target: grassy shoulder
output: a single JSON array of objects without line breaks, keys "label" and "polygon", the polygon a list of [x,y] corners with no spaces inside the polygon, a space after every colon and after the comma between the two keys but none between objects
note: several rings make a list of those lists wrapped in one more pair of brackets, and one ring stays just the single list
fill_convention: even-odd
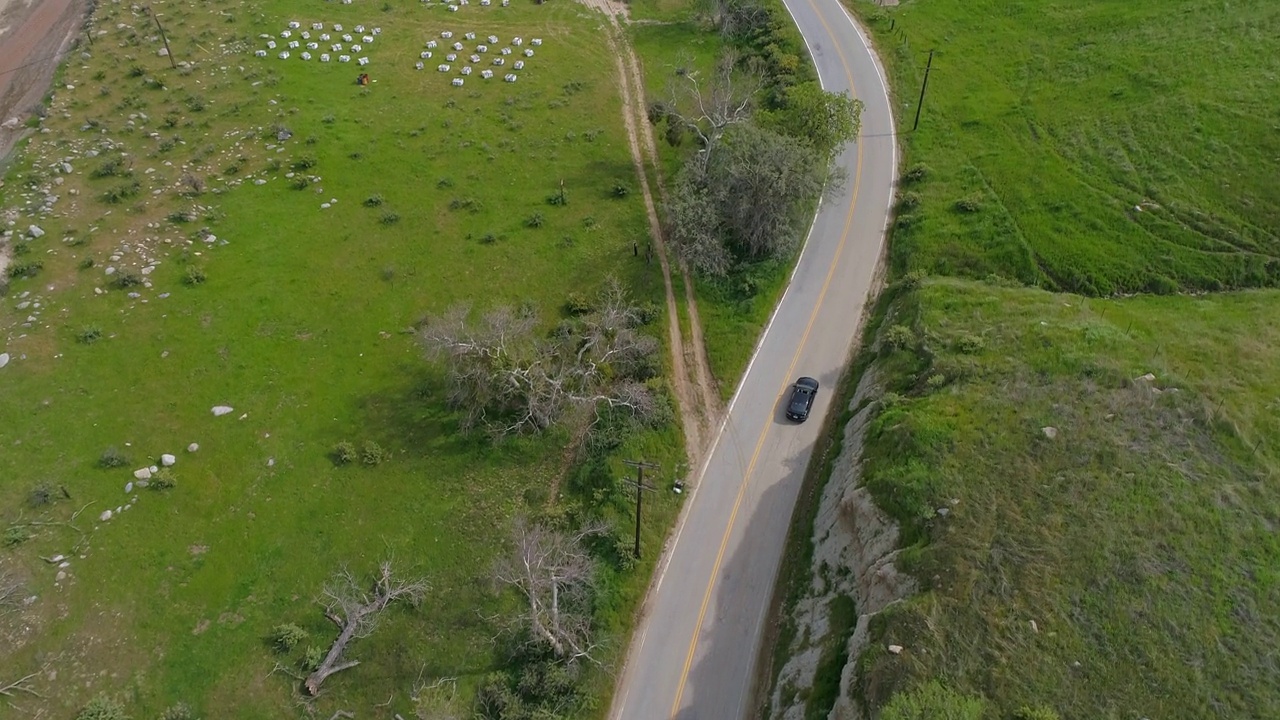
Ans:
[{"label": "grassy shoulder", "polygon": [[1274,65],[1262,59],[1280,55],[1280,6],[1259,0],[1218,8],[1190,0],[1068,4],[951,0],[905,3],[893,9],[853,0],[848,5],[868,23],[888,70],[901,118],[912,119],[928,53],[935,51],[920,127],[908,136],[907,155],[931,168],[929,181],[911,192],[919,210],[897,227],[891,256],[897,269],[980,278],[993,273],[1049,288],[1093,295],[1272,286],[1280,282],[1280,197],[1274,192],[1280,157],[1270,109],[1280,103],[1280,86],[1273,82]]},{"label": "grassy shoulder", "polygon": [[[387,556],[433,586],[420,608],[389,611],[379,632],[351,647],[361,666],[331,679],[316,712],[373,707],[395,697],[388,711],[411,715],[410,692],[418,678],[456,677],[462,699],[491,671],[509,672],[508,657],[492,643],[512,606],[485,578],[515,515],[544,513],[549,505],[604,517],[615,527],[607,542],[630,538],[630,503],[620,459],[641,457],[664,466],[654,483],[667,489],[680,455],[680,435],[670,427],[603,438],[568,467],[568,432],[495,444],[458,433],[460,414],[445,407],[445,379],[424,361],[411,329],[420,318],[457,302],[528,304],[553,321],[570,292],[591,295],[607,274],[619,275],[641,301],[661,302],[661,276],[630,253],[646,226],[640,197],[614,198],[608,191],[617,180],[634,181],[608,49],[577,6],[467,7],[457,14],[415,2],[367,6],[334,4],[301,13],[290,3],[265,2],[246,12],[228,1],[166,8],[164,18],[179,70],[157,54],[149,18],[135,6],[100,3],[94,14],[95,44],[62,71],[43,123],[13,162],[0,195],[19,232],[38,224],[43,235],[15,241],[15,261],[28,269],[12,277],[0,312],[3,397],[0,407],[0,511],[5,522],[0,571],[18,576],[40,601],[4,618],[0,679],[37,672],[48,712],[68,717],[98,692],[127,698],[131,715],[152,716],[182,700],[206,716],[279,717],[295,713],[288,672],[269,674],[278,659],[296,673],[295,657],[274,657],[268,635],[278,623],[297,623],[311,636],[297,648],[327,647],[334,630],[312,601],[328,575],[345,566],[362,578]],[[451,87],[449,74],[414,69],[426,42],[446,31],[545,38],[516,84],[468,76],[465,88]],[[290,20],[322,22],[382,28],[366,49],[373,84],[356,86],[357,65],[277,59]],[[616,658],[653,563],[631,566],[605,546],[598,614],[607,665]],[[125,489],[134,469],[159,462],[161,453],[177,454],[172,490]],[[679,505],[663,491],[645,499],[645,542],[657,548]],[[341,441],[381,447],[377,465],[335,467],[329,453]],[[98,467],[108,447],[128,464]],[[607,672],[586,678],[606,697]],[[59,196],[50,213],[36,212],[47,193]],[[261,59],[264,33],[280,46]],[[234,406],[233,415],[212,416],[214,405]],[[65,569],[39,559],[67,555]],[[548,202],[563,186],[568,202]]]},{"label": "grassy shoulder", "polygon": [[888,718],[923,717],[918,708],[969,707],[973,712],[955,717],[1007,717],[1023,709],[1048,709],[1064,717],[1183,716],[1271,716],[1280,712],[1280,695],[1268,678],[1279,633],[1275,567],[1280,563],[1280,495],[1275,448],[1280,440],[1272,406],[1280,388],[1280,373],[1272,359],[1280,348],[1280,332],[1266,320],[1278,299],[1272,291],[1192,297],[1103,300],[953,280],[932,280],[889,307],[876,361],[888,385],[863,449],[865,481],[879,505],[901,523],[908,549],[901,562],[925,590],[874,618],[871,647],[860,659],[859,699]]}]

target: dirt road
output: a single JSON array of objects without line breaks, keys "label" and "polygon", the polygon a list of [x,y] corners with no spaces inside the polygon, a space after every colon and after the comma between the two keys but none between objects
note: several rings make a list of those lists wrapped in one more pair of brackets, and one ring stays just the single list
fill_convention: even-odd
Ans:
[{"label": "dirt road", "polygon": [[6,158],[23,133],[25,120],[35,112],[51,81],[61,59],[82,26],[88,4],[87,0],[0,0],[0,158]]}]

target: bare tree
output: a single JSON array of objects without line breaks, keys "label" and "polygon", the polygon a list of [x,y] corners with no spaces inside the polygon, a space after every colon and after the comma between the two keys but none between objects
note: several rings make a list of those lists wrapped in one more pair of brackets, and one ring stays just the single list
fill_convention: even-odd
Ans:
[{"label": "bare tree", "polygon": [[575,323],[564,324],[548,338],[536,335],[537,315],[499,306],[472,323],[468,306],[455,306],[440,316],[427,319],[419,336],[430,357],[445,364],[449,380],[448,402],[465,410],[464,427],[485,426],[497,436],[547,429],[575,410],[595,410],[598,420],[601,407],[622,408],[641,418],[650,416],[658,407],[657,400],[642,382],[659,349],[658,341],[638,331],[641,316],[617,281],[610,279],[593,312]]},{"label": "bare tree", "polygon": [[594,660],[590,655],[594,649],[588,604],[594,564],[583,544],[584,538],[605,532],[603,524],[592,524],[572,535],[522,518],[514,521],[512,553],[498,562],[494,574],[495,580],[503,586],[516,588],[528,603],[520,623],[535,642],[545,643],[558,658],[571,662],[583,658]]},{"label": "bare tree", "polygon": [[699,70],[686,70],[678,73],[668,92],[669,98],[655,115],[655,119],[665,118],[667,122],[693,134],[702,146],[697,162],[700,169],[705,171],[724,133],[730,126],[747,121],[751,116],[755,96],[761,85],[760,76],[755,72],[743,72],[738,67],[738,53],[728,49],[720,57],[710,78],[703,78]]},{"label": "bare tree", "polygon": [[36,692],[31,686],[30,681],[40,673],[31,673],[15,681],[0,685],[0,696],[11,697],[16,693],[21,692],[29,694],[38,697],[43,697],[40,693]]},{"label": "bare tree", "polygon": [[338,626],[339,634],[320,666],[307,677],[304,684],[311,695],[318,694],[320,687],[329,676],[358,665],[359,660],[347,660],[342,657],[348,645],[354,639],[366,637],[376,629],[380,613],[390,604],[399,600],[406,600],[415,604],[420,601],[429,585],[423,580],[410,581],[394,578],[390,560],[380,564],[379,574],[371,589],[365,589],[349,571],[344,570],[336,574],[323,588],[321,601],[325,608],[325,615]]}]

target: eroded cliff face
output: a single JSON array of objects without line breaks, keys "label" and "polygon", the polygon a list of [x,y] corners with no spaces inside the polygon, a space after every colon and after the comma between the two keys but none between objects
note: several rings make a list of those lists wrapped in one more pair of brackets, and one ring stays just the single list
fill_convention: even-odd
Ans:
[{"label": "eroded cliff face", "polygon": [[843,598],[852,598],[857,623],[846,641],[846,661],[840,671],[839,694],[829,717],[836,720],[864,717],[851,689],[857,686],[857,660],[869,641],[869,619],[888,605],[903,598],[915,591],[914,579],[898,571],[893,562],[898,554],[898,527],[875,504],[862,482],[861,469],[863,440],[876,408],[873,401],[880,392],[877,373],[873,365],[862,377],[849,407],[860,408],[843,430],[843,445],[821,494],[812,537],[814,548],[808,591],[783,620],[793,622],[796,632],[786,654],[788,658],[770,691],[770,717],[776,720],[803,720],[809,688],[813,688],[818,671],[831,672],[822,659],[833,643],[841,642],[831,634],[848,634],[847,622],[833,622],[832,608]]}]

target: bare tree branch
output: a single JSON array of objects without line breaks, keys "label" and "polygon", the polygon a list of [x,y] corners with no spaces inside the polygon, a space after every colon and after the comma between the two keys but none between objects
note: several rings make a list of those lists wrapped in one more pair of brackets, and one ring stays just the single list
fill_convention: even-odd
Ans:
[{"label": "bare tree branch", "polygon": [[706,170],[723,134],[730,126],[747,121],[751,116],[755,96],[762,83],[757,73],[742,73],[738,68],[738,53],[728,49],[719,59],[710,78],[705,80],[697,70],[687,70],[677,75],[668,92],[669,99],[664,109],[666,120],[695,135],[703,149],[696,160],[701,171]]},{"label": "bare tree branch", "polygon": [[331,675],[359,664],[359,660],[343,660],[343,654],[348,644],[355,639],[366,637],[376,629],[380,613],[390,604],[398,600],[406,600],[415,604],[420,601],[429,587],[425,581],[406,581],[394,577],[390,560],[380,564],[379,574],[371,590],[363,589],[349,571],[344,570],[336,574],[323,588],[321,601],[325,608],[325,615],[338,624],[340,632],[320,666],[306,678],[305,685],[311,695],[316,695],[324,681]]},{"label": "bare tree branch", "polygon": [[572,662],[580,658],[595,661],[591,654],[594,648],[586,595],[591,585],[594,562],[582,544],[586,537],[603,533],[607,527],[601,523],[592,523],[574,534],[565,533],[518,517],[514,524],[512,553],[495,565],[494,578],[500,585],[516,588],[526,599],[527,609],[522,619],[523,626],[536,641],[544,643],[561,659]]},{"label": "bare tree branch", "polygon": [[420,335],[428,356],[444,363],[449,380],[448,400],[452,406],[465,410],[464,429],[483,424],[496,436],[547,429],[578,408],[624,407],[637,414],[657,408],[656,400],[639,401],[650,391],[639,383],[618,395],[627,382],[651,377],[659,346],[658,341],[638,331],[642,316],[617,279],[609,278],[593,312],[572,323],[562,324],[550,338],[539,338],[533,333],[538,321],[534,314],[499,306],[475,322],[468,321],[469,309],[460,305],[425,323]]},{"label": "bare tree branch", "polygon": [[0,687],[0,695],[7,697],[12,697],[16,693],[21,692],[29,694],[36,697],[44,697],[30,686],[30,680],[40,674],[36,672],[27,675],[15,681],[9,683]]}]

